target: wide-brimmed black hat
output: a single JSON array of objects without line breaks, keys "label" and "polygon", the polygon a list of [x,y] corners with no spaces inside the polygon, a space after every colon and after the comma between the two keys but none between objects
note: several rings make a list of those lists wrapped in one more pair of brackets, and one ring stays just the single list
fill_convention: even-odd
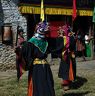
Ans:
[{"label": "wide-brimmed black hat", "polygon": [[20,26],[18,26],[17,29],[18,33],[23,32],[23,28]]}]

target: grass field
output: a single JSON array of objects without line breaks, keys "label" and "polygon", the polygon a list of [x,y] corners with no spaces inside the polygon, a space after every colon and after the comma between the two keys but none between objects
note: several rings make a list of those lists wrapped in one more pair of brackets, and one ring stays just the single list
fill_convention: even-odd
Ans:
[{"label": "grass field", "polygon": [[[91,70],[92,69],[85,69],[81,67],[78,67],[77,70],[77,77],[76,81],[72,83],[71,88],[71,89],[65,92],[62,89],[60,84],[61,80],[59,79],[57,75],[58,73],[58,65],[52,65],[51,69],[52,68],[55,84],[55,88],[56,96],[95,96],[95,69]],[[20,83],[17,83],[16,75],[16,71],[8,71],[6,72],[0,72],[1,76],[0,74],[0,96],[27,96],[27,74],[25,74],[23,75],[21,81],[20,79]]]}]

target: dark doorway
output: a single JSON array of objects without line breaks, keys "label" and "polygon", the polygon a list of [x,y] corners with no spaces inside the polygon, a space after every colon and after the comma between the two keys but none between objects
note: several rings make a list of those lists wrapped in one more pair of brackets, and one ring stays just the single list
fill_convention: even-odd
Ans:
[{"label": "dark doorway", "polygon": [[89,28],[91,25],[91,17],[89,16],[77,16],[77,17],[74,22],[73,25],[73,30],[75,33],[80,29],[81,29],[83,34],[84,34],[88,33],[89,29]]},{"label": "dark doorway", "polygon": [[77,17],[73,23],[73,31],[75,32],[76,38],[76,46],[77,56],[79,57],[83,57],[83,59],[85,55],[86,57],[86,52],[85,39],[85,35],[87,34],[91,35],[91,30],[90,29],[92,26],[92,18],[89,16],[77,16]]},{"label": "dark doorway", "polygon": [[27,40],[28,40],[33,36],[36,24],[40,21],[40,15],[31,14],[27,14]]}]

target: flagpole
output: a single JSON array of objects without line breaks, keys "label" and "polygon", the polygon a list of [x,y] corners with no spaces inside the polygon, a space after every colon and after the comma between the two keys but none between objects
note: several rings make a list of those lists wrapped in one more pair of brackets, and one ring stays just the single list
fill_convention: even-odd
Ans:
[{"label": "flagpole", "polygon": [[44,0],[41,0],[41,12],[40,17],[41,21],[44,21],[45,17],[44,14],[45,16],[44,11]]},{"label": "flagpole", "polygon": [[77,14],[76,10],[77,12],[76,7],[76,0],[73,0],[73,4],[72,15],[72,30],[73,28],[73,24],[75,19],[77,15]]}]

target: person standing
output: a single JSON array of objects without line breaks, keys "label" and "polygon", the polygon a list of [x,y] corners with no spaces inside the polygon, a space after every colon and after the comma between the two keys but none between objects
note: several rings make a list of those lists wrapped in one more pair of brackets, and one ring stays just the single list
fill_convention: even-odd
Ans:
[{"label": "person standing", "polygon": [[58,78],[62,78],[62,80],[61,84],[63,88],[64,91],[65,89],[65,91],[69,89],[70,83],[75,80],[76,76],[76,68],[75,53],[75,48],[76,50],[75,45],[76,44],[73,32],[71,32],[71,30],[69,26],[67,25],[63,25],[65,26],[61,26],[63,27],[59,29],[59,36],[61,44],[61,47],[63,44],[63,46],[59,54],[60,54],[61,62],[60,63],[58,76],[60,77]]},{"label": "person standing", "polygon": [[26,67],[29,73],[28,76],[28,96],[55,96],[54,85],[54,83],[51,68],[50,70],[50,65],[48,63],[46,59],[49,52],[48,45],[48,43],[46,39],[46,34],[48,30],[48,23],[43,21],[43,22],[38,23],[36,27],[35,32],[33,36],[29,41],[24,43],[21,50],[22,55],[26,63],[24,68]]},{"label": "person standing", "polygon": [[19,26],[18,25],[17,31],[16,44],[15,48],[16,56],[16,66],[17,74],[17,78],[19,81],[20,73],[20,65],[22,65],[24,63],[22,59],[21,60],[22,56],[21,58],[21,54],[20,50],[22,46],[25,41],[23,34],[23,29]]},{"label": "person standing", "polygon": [[86,51],[86,55],[87,57],[91,57],[91,50],[90,39],[89,34],[85,34],[85,43]]},{"label": "person standing", "polygon": [[83,61],[86,61],[85,56],[85,49],[84,36],[83,31],[80,29],[79,29],[76,34],[76,46],[77,56],[82,57],[83,57]]}]

